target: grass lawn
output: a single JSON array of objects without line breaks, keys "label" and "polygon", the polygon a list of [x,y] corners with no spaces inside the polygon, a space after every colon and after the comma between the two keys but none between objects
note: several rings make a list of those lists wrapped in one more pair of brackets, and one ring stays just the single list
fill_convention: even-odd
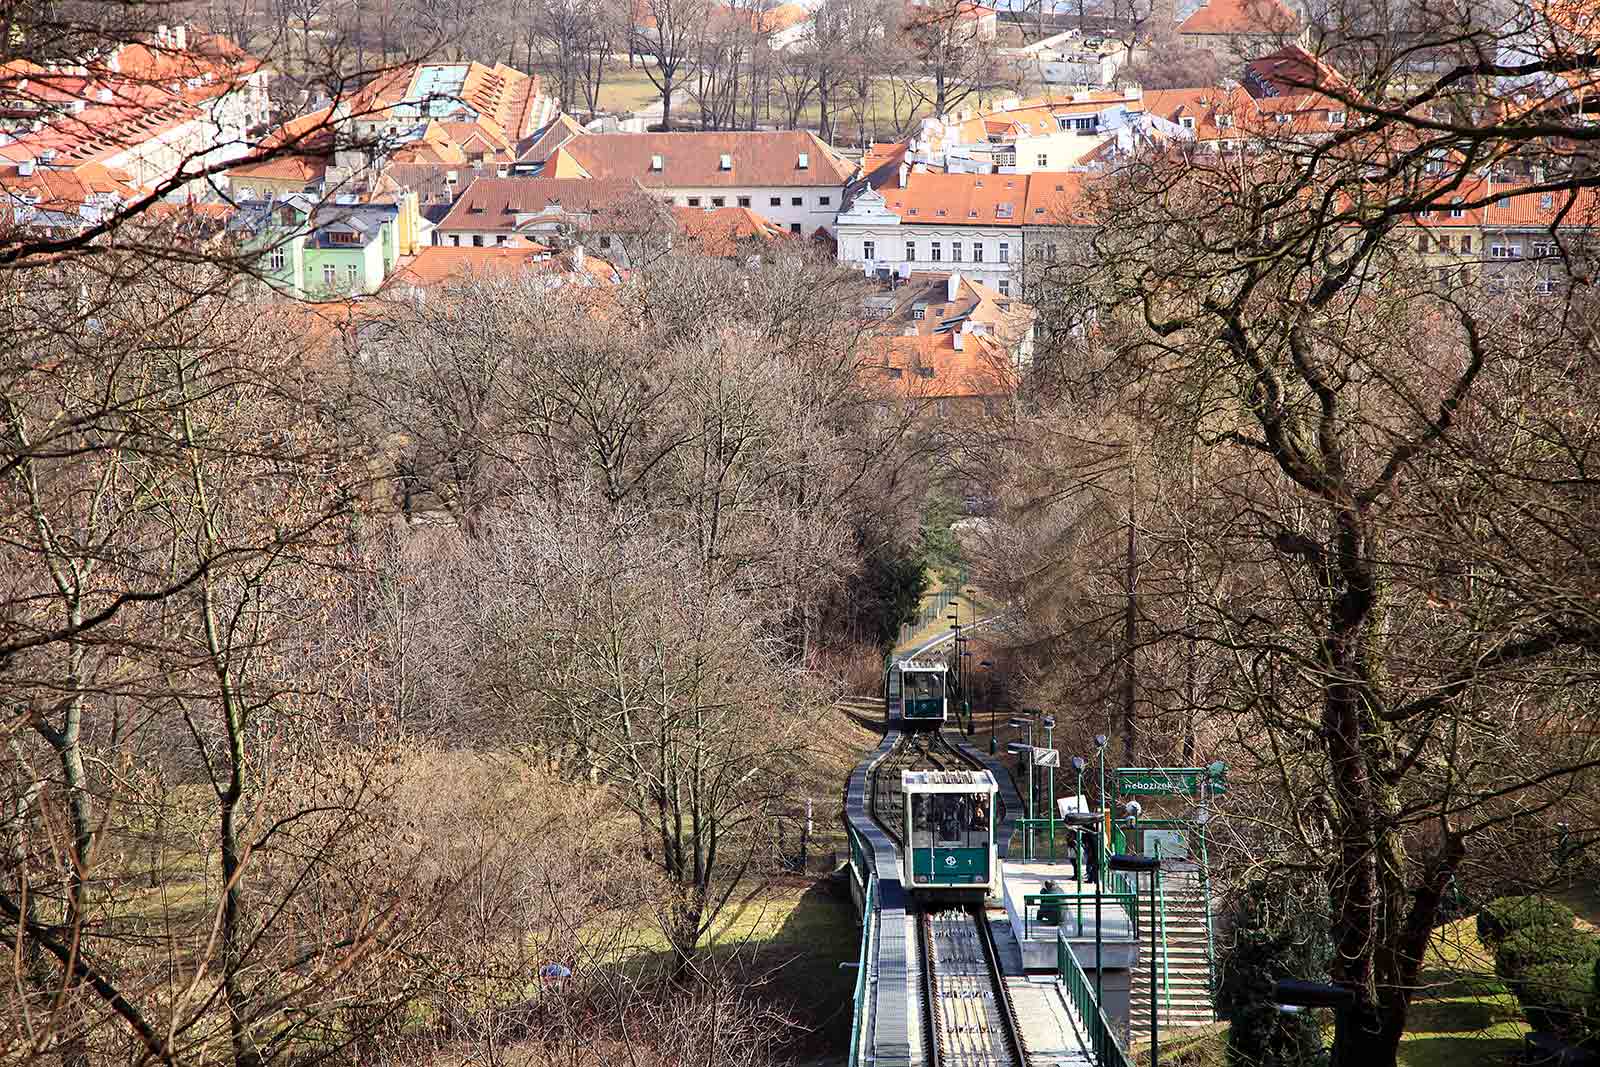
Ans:
[{"label": "grass lawn", "polygon": [[[1521,1036],[1527,1029],[1513,997],[1505,991],[1494,975],[1492,959],[1477,938],[1475,917],[1469,917],[1437,929],[1422,976],[1423,988],[1412,1002],[1407,1030],[1399,1047],[1398,1062],[1403,1067],[1498,1067],[1521,1047]],[[1226,1062],[1226,1024],[1193,1033],[1177,1032],[1164,1038],[1160,1062],[1171,1067],[1222,1067]],[[1135,1060],[1148,1064],[1148,1044],[1135,1046]]]},{"label": "grass lawn", "polygon": [[631,112],[659,102],[660,94],[641,64],[630,70],[624,62],[612,67],[601,84],[598,101],[602,110],[613,112]]}]

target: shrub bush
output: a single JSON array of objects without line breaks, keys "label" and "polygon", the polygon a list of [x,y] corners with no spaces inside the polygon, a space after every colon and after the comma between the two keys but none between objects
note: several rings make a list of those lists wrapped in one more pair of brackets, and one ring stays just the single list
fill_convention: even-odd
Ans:
[{"label": "shrub bush", "polygon": [[1538,896],[1503,896],[1491,900],[1479,910],[1476,925],[1479,938],[1487,948],[1494,950],[1519,930],[1536,927],[1553,927],[1568,928],[1573,925],[1575,914],[1571,909],[1559,902]]},{"label": "shrub bush", "polygon": [[1543,965],[1558,965],[1590,969],[1600,957],[1600,937],[1571,927],[1544,926],[1523,928],[1501,942],[1495,953],[1496,971],[1515,991],[1531,967]]},{"label": "shrub bush", "polygon": [[1517,999],[1532,1029],[1560,1034],[1572,1039],[1580,1038],[1600,1025],[1600,1014],[1597,1010],[1593,974],[1591,966],[1565,963],[1544,963],[1528,966],[1518,984]]}]

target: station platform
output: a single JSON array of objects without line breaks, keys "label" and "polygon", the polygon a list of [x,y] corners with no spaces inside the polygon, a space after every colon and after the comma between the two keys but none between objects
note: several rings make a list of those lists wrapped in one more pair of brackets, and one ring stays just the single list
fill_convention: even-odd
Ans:
[{"label": "station platform", "polygon": [[[1017,942],[1024,969],[1029,972],[1056,972],[1058,938],[1063,936],[1086,971],[1095,968],[1095,919],[1092,899],[1093,883],[1082,885],[1086,899],[1081,903],[1063,903],[1060,925],[1038,922],[1038,904],[1027,905],[1025,898],[1043,893],[1045,881],[1054,880],[1062,893],[1075,894],[1079,891],[1072,864],[1010,861],[1002,863],[1004,906],[1011,933]],[[1132,922],[1124,910],[1112,899],[1105,898],[1101,910],[1101,965],[1108,970],[1125,970],[1137,963],[1138,949]]]}]

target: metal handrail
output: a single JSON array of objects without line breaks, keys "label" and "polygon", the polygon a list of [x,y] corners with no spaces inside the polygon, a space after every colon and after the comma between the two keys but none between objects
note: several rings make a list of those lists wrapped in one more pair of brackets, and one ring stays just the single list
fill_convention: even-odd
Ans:
[{"label": "metal handrail", "polygon": [[858,966],[857,981],[853,1001],[853,1019],[851,1041],[848,1063],[850,1067],[854,1067],[863,1062],[861,1056],[864,1050],[862,1044],[866,1017],[866,995],[868,979],[868,962],[870,958],[877,883],[876,872],[869,875],[863,907],[863,931]]},{"label": "metal handrail", "polygon": [[[1083,937],[1082,909],[1084,905],[1092,905],[1097,895],[1091,892],[1025,894],[1023,898],[1024,940],[1031,940],[1031,923],[1036,919],[1030,919],[1029,910],[1031,904],[1037,910],[1038,905],[1048,903],[1072,904],[1075,908],[1077,937]],[[1107,892],[1101,895],[1102,906],[1112,903],[1122,907],[1130,921],[1130,937],[1112,940],[1137,940],[1137,926],[1138,898],[1136,894]],[[1040,923],[1058,931],[1063,924]]]},{"label": "metal handrail", "polygon": [[1088,1032],[1085,1036],[1099,1067],[1133,1067],[1126,1052],[1117,1041],[1101,1007],[1095,1000],[1094,988],[1070,947],[1059,937],[1057,943],[1058,972],[1068,998],[1081,1024]]},{"label": "metal handrail", "polygon": [[[1162,994],[1168,1018],[1172,1015],[1170,980],[1170,949],[1167,932],[1166,920],[1165,883],[1158,870],[1151,875],[1155,880],[1158,902],[1158,916],[1160,943],[1162,947]],[[1154,846],[1156,861],[1160,862],[1160,846],[1158,841]]]},{"label": "metal handrail", "polygon": [[1211,901],[1209,887],[1209,868],[1207,842],[1207,837],[1203,826],[1199,835],[1201,856],[1200,871],[1200,885],[1204,907],[1207,948],[1208,982],[1211,996],[1213,1020],[1217,1018],[1217,987],[1214,954]]}]

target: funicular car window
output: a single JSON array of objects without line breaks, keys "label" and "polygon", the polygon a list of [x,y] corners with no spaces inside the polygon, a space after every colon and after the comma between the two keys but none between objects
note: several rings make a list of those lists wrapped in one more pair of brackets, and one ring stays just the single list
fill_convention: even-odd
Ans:
[{"label": "funicular car window", "polygon": [[939,675],[929,672],[907,672],[904,677],[904,691],[907,698],[915,700],[926,700],[939,699],[943,693],[943,680]]},{"label": "funicular car window", "polygon": [[989,802],[986,796],[974,794],[918,794],[913,796],[913,847],[964,848],[987,848],[989,831]]}]

